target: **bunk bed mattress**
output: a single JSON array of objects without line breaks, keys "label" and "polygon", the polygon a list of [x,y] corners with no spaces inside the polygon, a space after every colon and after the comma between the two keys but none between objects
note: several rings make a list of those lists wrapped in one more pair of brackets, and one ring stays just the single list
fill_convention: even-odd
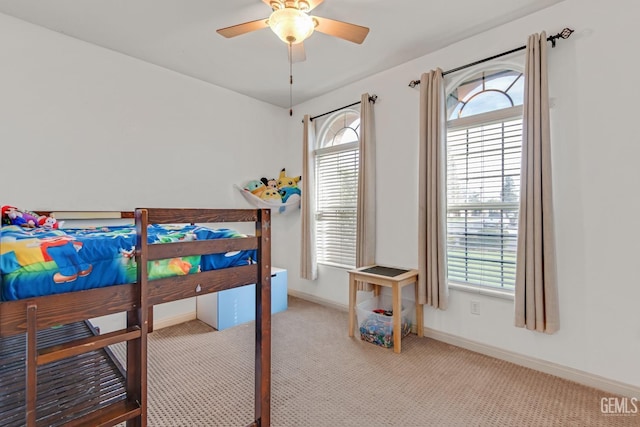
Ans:
[{"label": "bunk bed mattress", "polygon": [[[136,282],[137,272],[135,257],[136,232],[134,226],[115,226],[84,229],[68,229],[54,230],[41,228],[27,229],[16,226],[0,227],[0,300],[7,301]],[[199,256],[189,256],[149,262],[149,279],[156,279],[255,263],[257,250],[248,250]],[[148,243],[163,243],[187,240],[205,240],[246,236],[231,229],[212,229],[195,225],[148,225]]]}]

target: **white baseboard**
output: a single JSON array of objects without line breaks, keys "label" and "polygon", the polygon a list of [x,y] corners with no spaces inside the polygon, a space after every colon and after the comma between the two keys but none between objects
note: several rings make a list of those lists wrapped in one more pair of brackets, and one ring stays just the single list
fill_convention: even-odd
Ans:
[{"label": "white baseboard", "polygon": [[287,291],[288,295],[326,306],[342,311],[348,311],[348,304],[340,304],[333,301],[329,300],[307,293],[299,291],[294,290],[290,288]]},{"label": "white baseboard", "polygon": [[186,322],[192,320],[196,320],[196,311],[192,311],[194,312],[184,313],[179,315],[161,319],[154,319],[153,326],[154,330],[156,330]]},{"label": "white baseboard", "polygon": [[602,390],[609,393],[630,397],[634,397],[640,399],[640,388],[572,368],[509,351],[435,330],[425,327],[424,332],[425,336],[440,341],[459,347],[522,366],[552,375],[584,385]]}]

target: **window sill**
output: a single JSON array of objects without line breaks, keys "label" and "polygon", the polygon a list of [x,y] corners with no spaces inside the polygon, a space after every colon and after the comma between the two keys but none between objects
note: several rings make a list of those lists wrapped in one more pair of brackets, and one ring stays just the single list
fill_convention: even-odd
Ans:
[{"label": "window sill", "polygon": [[449,282],[449,288],[454,290],[472,293],[481,295],[503,299],[513,301],[515,298],[514,292],[495,289],[481,287],[462,284],[461,283]]},{"label": "window sill", "polygon": [[351,266],[349,266],[341,264],[325,262],[317,262],[318,266],[324,266],[338,269],[351,270],[355,269],[357,267]]}]

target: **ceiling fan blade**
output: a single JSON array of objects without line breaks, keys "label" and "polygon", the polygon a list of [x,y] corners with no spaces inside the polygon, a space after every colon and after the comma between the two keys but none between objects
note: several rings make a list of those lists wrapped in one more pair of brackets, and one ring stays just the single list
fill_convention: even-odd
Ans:
[{"label": "ceiling fan blade", "polygon": [[341,38],[345,40],[360,44],[364,41],[369,31],[369,28],[353,24],[335,20],[313,16],[312,18],[316,20],[318,24],[315,28],[315,30],[329,35]]},{"label": "ceiling fan blade", "polygon": [[222,36],[229,38],[233,37],[254,31],[262,29],[268,27],[267,20],[266,18],[258,20],[247,22],[240,24],[216,30]]},{"label": "ceiling fan blade", "polygon": [[309,9],[306,11],[308,12],[312,10],[322,3],[323,3],[324,0],[306,0],[309,5]]},{"label": "ceiling fan blade", "polygon": [[291,58],[293,63],[302,62],[306,60],[306,55],[304,45],[301,41],[301,43],[291,45],[291,52],[292,58]]}]

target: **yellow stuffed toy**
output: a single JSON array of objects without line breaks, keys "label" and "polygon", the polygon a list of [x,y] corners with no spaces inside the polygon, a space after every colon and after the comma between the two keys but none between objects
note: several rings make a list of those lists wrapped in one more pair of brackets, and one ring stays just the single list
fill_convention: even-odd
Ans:
[{"label": "yellow stuffed toy", "polygon": [[280,189],[287,187],[292,187],[297,188],[298,181],[299,182],[302,178],[302,176],[290,177],[286,176],[286,172],[285,169],[287,168],[283,168],[280,173],[279,176],[277,183],[277,188]]},{"label": "yellow stuffed toy", "polygon": [[282,202],[282,197],[280,193],[276,190],[270,187],[266,188],[259,197],[263,200],[273,200],[278,202]]}]

